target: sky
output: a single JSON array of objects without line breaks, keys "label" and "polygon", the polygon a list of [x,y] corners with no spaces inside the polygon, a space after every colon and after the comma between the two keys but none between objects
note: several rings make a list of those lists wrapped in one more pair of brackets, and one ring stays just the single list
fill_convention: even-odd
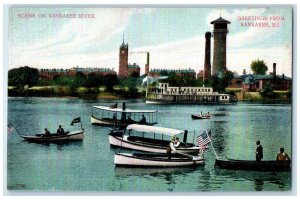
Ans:
[{"label": "sky", "polygon": [[[185,69],[192,68],[198,73],[204,67],[205,32],[214,30],[210,22],[220,17],[230,21],[228,28],[229,32],[227,36],[227,69],[241,74],[244,68],[247,73],[251,73],[250,66],[252,60],[261,59],[265,61],[268,67],[268,72],[272,72],[272,64],[277,62],[277,74],[283,74],[292,77],[292,9],[288,7],[207,7],[143,8],[114,8],[54,7],[10,7],[9,12],[9,69],[27,65],[36,68],[69,68],[77,66],[82,67],[96,67],[111,68],[118,72],[119,54],[119,48],[123,40],[123,33],[125,42],[129,44],[129,62],[138,64],[141,68],[141,74],[143,74],[146,61],[146,52],[150,52],[150,70],[154,68],[169,69]],[[53,14],[74,14],[75,18],[52,18]],[[271,27],[257,27],[254,23],[268,23]],[[90,14],[90,18],[79,18],[79,14]],[[252,23],[250,27],[244,25],[248,22]],[[272,23],[275,23],[276,27],[272,27]],[[211,41],[213,50],[213,37]],[[27,14],[32,14],[29,18]]]}]

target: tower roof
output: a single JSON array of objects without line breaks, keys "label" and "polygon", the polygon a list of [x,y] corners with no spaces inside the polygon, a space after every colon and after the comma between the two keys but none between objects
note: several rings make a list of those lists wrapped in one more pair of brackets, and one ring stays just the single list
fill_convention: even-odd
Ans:
[{"label": "tower roof", "polygon": [[219,23],[223,23],[230,24],[231,22],[226,20],[221,17],[219,17],[219,18],[211,22],[211,24]]}]

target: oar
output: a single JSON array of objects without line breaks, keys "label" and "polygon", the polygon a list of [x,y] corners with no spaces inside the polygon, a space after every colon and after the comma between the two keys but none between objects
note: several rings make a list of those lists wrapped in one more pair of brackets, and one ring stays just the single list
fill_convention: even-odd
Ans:
[{"label": "oar", "polygon": [[199,160],[194,157],[196,156],[192,156],[187,154],[181,153],[177,151],[176,152],[177,154],[185,156],[189,158],[194,161],[197,160]]}]

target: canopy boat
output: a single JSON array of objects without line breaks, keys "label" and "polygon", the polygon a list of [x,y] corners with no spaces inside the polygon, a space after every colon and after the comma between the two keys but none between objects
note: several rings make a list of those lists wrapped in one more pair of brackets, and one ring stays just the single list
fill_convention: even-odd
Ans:
[{"label": "canopy boat", "polygon": [[55,142],[70,141],[83,140],[84,135],[83,134],[83,130],[79,131],[70,132],[66,134],[58,135],[60,134],[50,134],[50,136],[46,136],[43,134],[38,134],[30,136],[20,135],[23,138],[28,141],[33,142],[43,143],[50,142]]},{"label": "canopy boat", "polygon": [[210,119],[210,115],[206,116],[208,115],[191,115],[192,119]]},{"label": "canopy boat", "polygon": [[175,154],[169,159],[167,154],[155,153],[115,153],[115,155],[114,162],[116,166],[131,167],[185,167],[201,165],[205,165],[204,159],[202,157],[179,154]]},{"label": "canopy boat", "polygon": [[102,112],[101,117],[96,117],[92,111],[91,122],[93,125],[112,126],[118,126],[125,127],[131,124],[141,124],[153,126],[153,125],[157,124],[157,110],[140,110],[126,109],[125,104],[124,102],[123,104],[123,108],[117,108],[117,106],[113,106],[109,107],[105,106],[95,106],[91,107],[93,112],[93,108],[101,111]]},{"label": "canopy boat", "polygon": [[218,168],[237,170],[242,170],[261,171],[290,171],[291,169],[291,161],[264,161],[244,160],[232,160],[234,159],[222,160],[216,159],[215,164],[215,166],[220,167]]},{"label": "canopy boat", "polygon": [[[172,129],[171,128],[159,127],[143,125],[135,124],[131,124],[133,125],[129,125],[122,135],[117,131],[112,131],[109,135],[109,139],[110,145],[130,149],[146,152],[165,153],[168,145],[172,139],[170,138],[180,134],[184,134],[183,137],[183,141],[179,143],[181,144],[175,149],[179,152],[189,154],[198,154],[201,148],[193,143],[187,143],[187,131]],[[164,140],[164,135],[165,137],[166,140]]]}]

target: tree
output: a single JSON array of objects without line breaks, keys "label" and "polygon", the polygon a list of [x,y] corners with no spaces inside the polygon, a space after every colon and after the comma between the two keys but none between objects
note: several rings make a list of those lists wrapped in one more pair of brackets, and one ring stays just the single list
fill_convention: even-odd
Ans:
[{"label": "tree", "polygon": [[273,90],[273,85],[269,83],[266,83],[264,86],[262,91],[260,92],[263,97],[270,98],[274,98],[275,96],[275,94]]},{"label": "tree", "polygon": [[9,70],[8,75],[8,84],[12,86],[20,86],[24,87],[25,85],[32,86],[36,85],[38,81],[39,78],[38,69],[34,68],[31,68],[27,66],[25,66],[23,67],[17,68]]},{"label": "tree", "polygon": [[262,60],[257,59],[257,60],[252,61],[251,64],[251,69],[255,75],[256,74],[265,75],[267,70],[268,70],[268,67],[267,67],[265,62]]},{"label": "tree", "polygon": [[231,71],[227,70],[226,72],[221,75],[216,75],[212,76],[212,83],[211,83],[214,90],[214,91],[221,92],[225,92],[225,88],[228,87],[231,81],[234,77],[234,73]]}]

